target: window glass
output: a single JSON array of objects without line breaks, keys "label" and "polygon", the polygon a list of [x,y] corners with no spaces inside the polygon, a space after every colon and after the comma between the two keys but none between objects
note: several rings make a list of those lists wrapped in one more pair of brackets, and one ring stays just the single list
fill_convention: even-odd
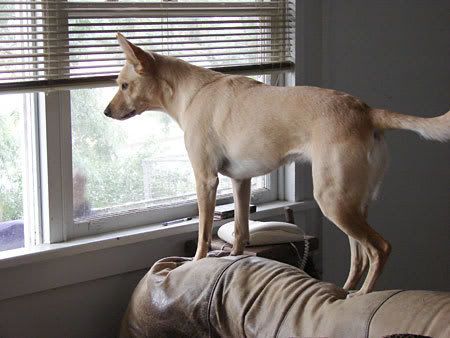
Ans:
[{"label": "window glass", "polygon": [[2,109],[0,109],[0,251],[22,247],[24,246],[24,220],[23,196],[24,148],[24,125],[25,95],[1,95],[0,100]]},{"label": "window glass", "polygon": [[[104,116],[103,111],[116,92],[117,87],[73,90],[71,94],[72,125],[73,187],[74,215],[75,220],[133,211],[138,211],[144,208],[190,202],[196,199],[194,175],[185,149],[182,130],[167,114],[160,112],[147,112],[124,121],[113,120]],[[232,194],[231,179],[221,176],[218,191],[218,197]],[[255,192],[268,186],[268,177],[262,176],[252,180],[252,190]]]}]

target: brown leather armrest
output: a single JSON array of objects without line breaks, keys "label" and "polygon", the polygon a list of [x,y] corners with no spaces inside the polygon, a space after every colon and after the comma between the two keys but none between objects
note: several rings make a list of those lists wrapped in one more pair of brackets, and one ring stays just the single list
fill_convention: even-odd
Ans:
[{"label": "brown leather armrest", "polygon": [[450,315],[450,294],[444,292],[395,290],[375,292],[363,296],[346,299],[347,292],[334,285],[316,280],[297,268],[271,260],[252,256],[208,257],[194,263],[189,258],[171,257],[158,261],[141,281],[134,292],[127,311],[122,332],[123,336],[138,337],[286,337],[290,336],[311,337],[378,337],[398,333],[407,333],[435,337],[450,337],[448,322]]}]

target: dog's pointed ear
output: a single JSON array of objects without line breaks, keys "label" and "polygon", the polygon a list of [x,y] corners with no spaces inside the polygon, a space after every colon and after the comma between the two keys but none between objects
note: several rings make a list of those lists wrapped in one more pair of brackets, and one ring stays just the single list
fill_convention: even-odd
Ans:
[{"label": "dog's pointed ear", "polygon": [[135,71],[139,74],[151,73],[153,69],[153,65],[155,60],[155,58],[152,54],[145,51],[128,41],[121,33],[117,33],[117,39],[122,49],[125,54],[127,61],[133,65],[135,69]]}]

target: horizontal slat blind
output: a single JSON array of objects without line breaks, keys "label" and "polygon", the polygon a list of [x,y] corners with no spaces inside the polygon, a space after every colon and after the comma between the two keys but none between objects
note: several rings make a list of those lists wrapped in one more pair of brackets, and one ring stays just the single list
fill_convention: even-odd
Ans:
[{"label": "horizontal slat blind", "polygon": [[82,83],[100,81],[117,74],[125,61],[115,37],[118,31],[122,32],[130,41],[144,48],[166,55],[172,55],[201,66],[229,70],[236,68],[273,68],[289,65],[292,60],[293,43],[292,38],[294,20],[292,0],[252,1],[192,1],[187,0],[169,1],[144,0],[140,1],[111,0],[93,1],[69,0],[1,0],[0,5],[0,90],[11,88],[44,87],[52,83],[66,84],[72,86]]}]

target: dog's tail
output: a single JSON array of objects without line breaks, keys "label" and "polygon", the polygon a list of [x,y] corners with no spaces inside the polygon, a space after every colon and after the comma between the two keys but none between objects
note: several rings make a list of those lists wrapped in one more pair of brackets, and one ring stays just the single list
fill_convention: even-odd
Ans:
[{"label": "dog's tail", "polygon": [[373,126],[378,129],[384,130],[385,129],[404,129],[416,132],[426,139],[435,140],[443,142],[450,140],[450,111],[443,115],[431,118],[425,118],[402,114],[380,109],[371,109],[370,114]]}]

